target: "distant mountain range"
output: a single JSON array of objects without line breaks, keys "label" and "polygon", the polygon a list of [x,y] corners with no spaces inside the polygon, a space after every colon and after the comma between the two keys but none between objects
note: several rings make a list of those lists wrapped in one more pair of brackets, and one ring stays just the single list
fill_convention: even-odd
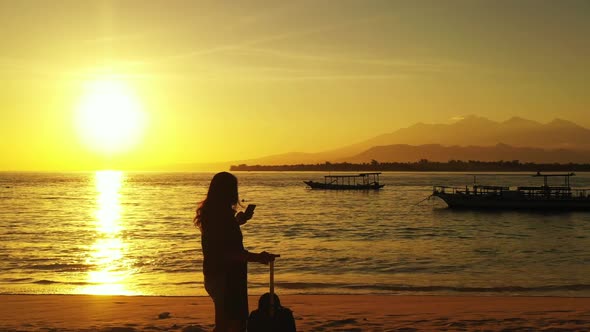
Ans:
[{"label": "distant mountain range", "polygon": [[434,161],[467,160],[495,161],[500,160],[519,160],[523,162],[534,162],[585,163],[590,162],[590,130],[567,120],[556,119],[546,124],[517,117],[501,122],[492,121],[482,117],[472,115],[450,124],[430,124],[420,123],[337,149],[316,153],[294,152],[235,162],[233,164],[266,165],[335,162],[368,162],[375,160],[382,162],[411,162],[423,159]]},{"label": "distant mountain range", "polygon": [[486,118],[477,116],[469,116],[450,124],[430,124],[420,123],[340,148],[316,153],[292,152],[252,159],[210,164],[192,164],[178,165],[173,169],[184,170],[207,169],[225,169],[232,165],[246,164],[257,165],[315,164],[327,162],[345,162],[360,163],[375,160],[382,162],[414,162],[422,159],[444,162],[451,160],[509,161],[516,160],[523,162],[548,163],[590,163],[590,130],[567,120],[557,119],[545,124],[517,117],[501,122],[492,121]]},{"label": "distant mountain range", "polygon": [[516,147],[533,147],[547,149],[565,149],[590,150],[590,130],[569,121],[557,119],[545,124],[517,117],[512,118],[503,122],[496,122],[479,116],[470,116],[451,124],[429,124],[419,123],[407,128],[400,129],[392,133],[379,136],[361,143],[365,147],[399,144],[419,145],[428,144],[439,144],[447,146],[465,146],[469,145],[478,146],[492,146],[501,143]]},{"label": "distant mountain range", "polygon": [[581,163],[590,162],[590,130],[567,120],[557,119],[545,124],[517,117],[501,122],[496,122],[479,116],[468,116],[451,124],[428,124],[420,123],[341,148],[317,153],[294,152],[235,162],[250,165],[260,164],[268,165],[333,162],[368,162],[375,160],[382,162],[412,162],[422,159],[434,161],[465,160],[495,161],[500,160],[519,160],[523,162],[538,162]]}]

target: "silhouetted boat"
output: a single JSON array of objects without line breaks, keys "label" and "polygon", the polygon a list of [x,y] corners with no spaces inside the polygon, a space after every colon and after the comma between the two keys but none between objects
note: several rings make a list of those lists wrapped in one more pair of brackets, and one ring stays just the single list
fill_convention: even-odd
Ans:
[{"label": "silhouetted boat", "polygon": [[[544,184],[540,186],[521,186],[514,188],[499,186],[476,185],[474,179],[474,186],[462,188],[439,186],[434,186],[432,196],[441,198],[451,208],[476,209],[519,209],[542,210],[590,210],[590,190],[582,189],[572,189],[570,185],[570,177],[575,175],[574,173],[558,174],[543,174],[539,172],[533,177],[544,177]],[[560,186],[548,186],[548,177],[564,177],[564,184]]]},{"label": "silhouetted boat", "polygon": [[324,176],[324,182],[308,181],[304,181],[310,188],[315,189],[342,190],[377,190],[385,186],[379,183],[379,178],[380,172],[376,172],[374,173],[361,173],[357,175],[330,175]]}]

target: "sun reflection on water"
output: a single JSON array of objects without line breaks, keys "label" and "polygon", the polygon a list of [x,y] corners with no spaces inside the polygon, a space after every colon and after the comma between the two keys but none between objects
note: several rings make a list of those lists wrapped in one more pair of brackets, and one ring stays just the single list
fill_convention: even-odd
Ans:
[{"label": "sun reflection on water", "polygon": [[87,260],[87,264],[95,267],[93,271],[88,272],[87,281],[90,285],[84,287],[80,292],[86,294],[117,295],[130,295],[137,294],[127,288],[127,282],[132,272],[127,266],[124,253],[127,246],[121,236],[124,226],[121,221],[122,208],[120,204],[120,191],[123,181],[123,173],[119,171],[98,171],[95,175],[95,181],[97,193],[97,210],[95,215],[96,231],[96,240],[90,250],[90,256]]}]

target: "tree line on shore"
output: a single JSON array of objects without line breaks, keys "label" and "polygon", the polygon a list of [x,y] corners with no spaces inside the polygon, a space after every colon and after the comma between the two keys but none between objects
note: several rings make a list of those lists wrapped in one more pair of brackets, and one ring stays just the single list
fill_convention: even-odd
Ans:
[{"label": "tree line on shore", "polygon": [[269,165],[245,165],[247,164],[233,165],[230,168],[231,171],[340,171],[344,172],[391,171],[455,171],[510,172],[529,171],[533,172],[542,171],[590,171],[590,164],[562,163],[544,163],[522,162],[518,160],[508,161],[484,161],[470,160],[466,161],[456,160],[452,160],[445,162],[430,161],[425,158],[415,162],[379,162],[376,160],[366,163],[350,163],[346,162],[336,163],[329,162],[313,164]]}]

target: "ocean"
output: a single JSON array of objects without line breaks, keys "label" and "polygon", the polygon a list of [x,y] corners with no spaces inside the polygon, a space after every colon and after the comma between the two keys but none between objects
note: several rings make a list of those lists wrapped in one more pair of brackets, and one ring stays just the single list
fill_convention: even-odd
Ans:
[{"label": "ocean", "polygon": [[[426,200],[435,185],[464,186],[473,182],[472,175],[453,173],[383,173],[380,181],[386,185],[381,191],[324,191],[307,189],[303,180],[322,180],[324,173],[296,172],[236,172],[244,205],[257,204],[254,218],[242,227],[245,247],[252,251],[267,251],[280,254],[275,270],[276,291],[280,294],[417,294],[590,296],[590,212],[453,211],[438,199]],[[206,295],[203,285],[200,236],[192,221],[197,203],[204,198],[213,173],[162,173],[102,171],[93,173],[0,173],[0,294],[112,294],[181,296]],[[478,175],[478,183],[494,185],[539,185],[538,179],[523,174]],[[249,290],[254,295],[263,293],[268,288],[268,266],[249,263]],[[571,178],[574,187],[590,187],[590,174],[583,173]]]}]

